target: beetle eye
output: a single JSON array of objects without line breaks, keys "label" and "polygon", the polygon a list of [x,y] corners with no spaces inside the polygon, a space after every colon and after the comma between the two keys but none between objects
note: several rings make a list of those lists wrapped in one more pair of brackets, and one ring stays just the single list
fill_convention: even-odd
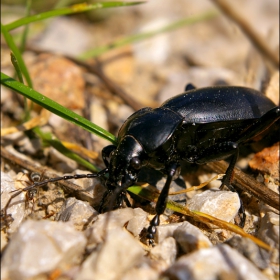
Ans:
[{"label": "beetle eye", "polygon": [[141,168],[141,160],[137,157],[133,157],[130,162],[130,164],[133,168],[137,170]]}]

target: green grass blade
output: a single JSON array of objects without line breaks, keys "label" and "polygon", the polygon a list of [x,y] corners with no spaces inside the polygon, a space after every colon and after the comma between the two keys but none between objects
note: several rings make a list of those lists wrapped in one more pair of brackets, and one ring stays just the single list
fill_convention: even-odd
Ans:
[{"label": "green grass blade", "polygon": [[202,21],[211,19],[217,16],[219,12],[215,11],[211,11],[197,16],[189,17],[189,16],[167,25],[153,31],[136,34],[123,38],[117,40],[111,43],[85,52],[80,55],[79,58],[85,60],[89,58],[95,57],[104,53],[109,50],[124,46],[133,43],[141,41],[160,34],[162,33],[171,31],[187,25],[193,24]]},{"label": "green grass blade", "polygon": [[96,9],[107,8],[119,7],[135,5],[140,4],[146,2],[121,2],[115,1],[117,2],[107,2],[91,4],[84,3],[80,4],[77,4],[69,7],[63,8],[58,9],[45,12],[31,16],[22,18],[11,23],[5,25],[7,31],[9,31],[30,23],[43,20],[49,18],[57,16],[59,16],[71,14],[80,13]]},{"label": "green grass blade", "polygon": [[16,72],[18,78],[21,83],[24,83],[21,70],[20,69],[17,59],[11,51],[11,61],[13,65]]},{"label": "green grass blade", "polygon": [[116,143],[116,137],[107,131],[68,109],[59,104],[43,95],[29,87],[22,84],[12,78],[1,72],[1,84],[11,89],[16,91],[34,102],[39,105],[53,113],[81,127],[86,130],[99,136],[113,143]]},{"label": "green grass blade", "polygon": [[13,38],[7,30],[5,26],[1,23],[1,32],[3,35],[10,49],[13,53],[17,60],[22,73],[25,78],[27,83],[29,87],[32,87],[32,82],[28,71],[23,59],[20,51],[14,42]]},{"label": "green grass blade", "polygon": [[[185,206],[168,199],[167,204],[167,208],[179,213],[192,217],[198,221],[206,224],[211,224],[215,225],[220,228],[225,229],[240,235],[244,237],[249,238],[258,245],[267,250],[271,250],[270,246],[253,236],[247,233],[242,229],[236,225],[226,222],[204,213],[198,211],[194,211],[190,210]],[[155,191],[154,192],[146,188],[139,186],[132,186],[128,188],[128,191],[145,199],[149,201],[156,202],[159,196],[159,193]]]},{"label": "green grass blade", "polygon": [[[17,76],[19,81],[23,84],[24,83],[21,70],[19,66],[19,64],[16,58],[12,52],[11,53],[11,61],[13,65]],[[24,97],[24,115],[23,120],[24,122],[30,119],[30,111],[28,107],[27,99],[28,98]]]},{"label": "green grass blade", "polygon": [[[32,129],[44,142],[45,143],[53,147],[61,153],[67,157],[73,160],[74,160],[81,165],[92,171],[93,171],[97,172],[98,170],[96,167],[67,148],[57,139],[50,133],[43,133],[39,127],[36,127]],[[11,54],[11,60],[16,72],[19,79],[23,85],[23,81],[21,71],[16,59],[12,52]],[[28,112],[28,116],[29,114],[29,110]],[[23,98],[27,99],[26,97]]]},{"label": "green grass blade", "polygon": [[74,160],[81,165],[92,171],[98,172],[99,170],[93,165],[84,159],[67,148],[58,140],[54,138],[54,136],[50,133],[43,133],[38,126],[37,128],[33,128],[33,130],[44,142],[53,147],[61,153],[67,157],[73,160]]},{"label": "green grass blade", "polygon": [[[21,53],[23,53],[25,49],[27,38],[28,33],[29,29],[29,25],[25,25],[27,26],[24,26],[24,30],[23,30],[21,38],[20,45],[19,49]],[[26,17],[30,15],[31,8],[32,2],[32,0],[27,0],[26,3]]]}]

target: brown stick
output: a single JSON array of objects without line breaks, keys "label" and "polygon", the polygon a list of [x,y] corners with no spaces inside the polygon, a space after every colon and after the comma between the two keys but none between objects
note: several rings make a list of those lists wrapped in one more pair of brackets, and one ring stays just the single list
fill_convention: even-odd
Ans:
[{"label": "brown stick", "polygon": [[[237,168],[235,168],[234,171],[234,176],[232,182],[232,184],[241,189],[248,192],[254,196],[255,197],[264,202],[270,206],[280,211],[279,195],[275,192],[271,190],[263,184],[257,181]],[[227,169],[228,165],[225,161],[221,161],[217,162],[212,162],[207,164],[207,168],[208,167],[213,171],[219,173],[225,173],[226,169]]]},{"label": "brown stick", "polygon": [[258,49],[260,53],[264,56],[278,69],[279,67],[279,57],[276,53],[272,51],[266,42],[251,25],[247,22],[243,16],[241,16],[240,11],[237,11],[233,5],[229,5],[226,0],[212,0],[212,2],[216,4],[222,11],[225,15],[238,25],[243,32],[251,41],[254,46]]},{"label": "brown stick", "polygon": [[[38,165],[20,157],[21,156],[17,156],[2,146],[1,147],[1,157],[11,162],[12,164],[21,166],[23,168],[33,172],[37,172],[41,174],[44,174],[44,177],[49,178],[53,178],[61,176],[51,171],[49,168],[45,167],[38,166]],[[84,189],[81,187],[75,184],[68,181],[60,181],[59,184],[65,188],[68,192],[72,194],[76,197],[80,199],[85,200],[92,204],[93,202],[93,198],[86,193]]]}]

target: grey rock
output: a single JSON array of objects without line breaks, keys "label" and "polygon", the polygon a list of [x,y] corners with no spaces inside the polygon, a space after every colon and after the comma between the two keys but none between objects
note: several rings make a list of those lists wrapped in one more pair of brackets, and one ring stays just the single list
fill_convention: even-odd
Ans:
[{"label": "grey rock", "polygon": [[[90,231],[89,236],[89,244],[96,244],[103,243],[105,239],[108,232],[108,231],[113,230],[119,228],[123,228],[128,222],[132,220],[131,222],[136,224],[136,229],[131,223],[130,228],[130,230],[135,234],[138,230],[139,232],[139,227],[137,226],[137,222],[133,221],[133,219],[139,214],[139,210],[130,208],[125,208],[121,209],[117,209],[117,210],[98,215],[97,219],[89,230]],[[140,220],[143,220],[143,217],[141,217]]]},{"label": "grey rock", "polygon": [[83,233],[77,231],[69,224],[60,222],[38,221],[28,220],[21,225],[17,233],[12,236],[10,243],[4,253],[1,264],[2,270],[2,279],[30,279],[42,274],[47,274],[51,272],[55,269],[66,270],[70,267],[79,264],[79,263],[84,252],[87,241]]},{"label": "grey rock", "polygon": [[262,249],[255,243],[251,240],[247,238],[243,238],[239,236],[235,236],[225,242],[227,244],[236,250],[241,254],[248,259],[253,263],[260,269],[262,270],[268,267],[269,263],[269,252],[263,249]]},{"label": "grey rock", "polygon": [[187,206],[190,210],[194,210],[202,212],[210,215],[227,222],[231,221],[237,214],[240,207],[240,200],[237,193],[232,192],[228,191],[220,191],[208,190],[194,196],[187,202]]},{"label": "grey rock", "polygon": [[[7,215],[11,215],[11,217],[13,220],[9,225],[8,232],[11,233],[16,231],[20,224],[23,220],[25,216],[25,194],[23,191],[22,193],[12,199],[7,210]],[[2,172],[1,173],[1,210],[7,205],[8,201],[10,198],[14,193],[13,192],[19,190],[15,187],[15,183],[16,181],[12,178],[11,178],[9,174]],[[27,187],[25,186],[21,183],[21,181],[16,182],[20,184],[21,184],[21,188]],[[19,178],[26,179],[26,177],[20,176],[22,177],[17,177]],[[9,221],[4,221],[7,222]]]},{"label": "grey rock", "polygon": [[163,277],[167,277],[167,279],[186,280],[184,279],[193,280],[214,280],[218,279],[223,280],[233,279],[256,280],[265,280],[266,278],[255,266],[239,253],[227,245],[219,245],[214,247],[199,250],[180,258],[167,270],[163,273]]},{"label": "grey rock", "polygon": [[188,253],[195,250],[204,248],[208,248],[212,246],[212,244],[208,238],[198,228],[189,223],[189,222],[185,221],[175,230],[174,235],[175,240],[177,241],[180,246],[180,247],[184,253]]},{"label": "grey rock", "polygon": [[271,246],[273,249],[271,257],[271,261],[279,266],[279,217],[280,216],[275,213],[271,212],[267,212],[263,218],[261,220],[260,228],[259,228],[257,236],[260,239]]},{"label": "grey rock", "polygon": [[160,225],[157,227],[157,229],[156,233],[155,238],[156,243],[160,244],[162,242],[167,238],[169,237],[173,237],[176,229],[184,223],[170,223],[172,224],[168,224]]},{"label": "grey rock", "polygon": [[[141,42],[134,43],[134,53],[137,59],[150,63],[163,64],[166,60],[170,51],[170,42],[166,34],[160,34],[160,35],[149,38]],[[150,32],[158,29],[164,27],[171,22],[167,18],[161,17],[163,18],[158,18],[141,27],[140,33],[145,32]]]},{"label": "grey rock", "polygon": [[[74,179],[68,180],[71,182],[81,187],[81,191],[80,189],[78,193],[77,191],[77,196],[80,200],[84,200],[88,201],[93,208],[98,209],[100,205],[100,202],[103,196],[106,189],[101,182],[102,181],[98,178],[86,178],[82,179]],[[83,170],[76,169],[74,173],[75,174],[88,174],[92,172]]]},{"label": "grey rock", "polygon": [[57,220],[65,222],[69,221],[74,225],[76,229],[81,230],[95,218],[98,214],[98,212],[91,207],[88,202],[84,202],[73,197],[72,198],[68,198],[58,214],[58,216]]},{"label": "grey rock", "polygon": [[130,219],[127,226],[127,230],[132,233],[135,237],[139,236],[139,235],[143,229],[145,227],[148,225],[147,216],[148,218],[148,213],[147,213],[140,208],[135,208],[134,210],[133,208],[134,216],[131,220]]},{"label": "grey rock", "polygon": [[159,278],[159,271],[152,267],[151,267],[145,263],[139,267],[133,268],[126,272],[124,274],[120,279],[123,280],[132,280],[130,279],[137,280],[144,280],[142,279],[149,280],[158,280]]},{"label": "grey rock", "polygon": [[105,239],[103,244],[99,248],[98,250],[94,250],[91,254],[85,261],[82,265],[81,271],[76,278],[77,280],[92,279],[104,279],[108,280],[115,279],[119,279],[124,272],[128,271],[142,262],[142,258],[144,255],[144,251],[141,246],[139,242],[129,233],[124,229],[117,227],[115,228],[111,228],[107,230]]},{"label": "grey rock", "polygon": [[162,262],[166,269],[170,264],[174,263],[177,253],[177,247],[175,239],[172,237],[168,237],[159,244],[151,249],[150,254],[152,259],[155,259]]}]

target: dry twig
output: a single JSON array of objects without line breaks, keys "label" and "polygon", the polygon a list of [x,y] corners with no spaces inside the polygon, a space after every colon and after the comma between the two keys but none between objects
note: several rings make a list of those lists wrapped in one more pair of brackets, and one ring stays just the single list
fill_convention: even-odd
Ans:
[{"label": "dry twig", "polygon": [[240,11],[240,10],[236,11],[238,10],[232,5],[223,0],[212,0],[212,2],[216,4],[222,11],[225,15],[237,24],[243,32],[251,41],[254,46],[258,49],[261,54],[265,57],[278,69],[279,67],[279,57],[276,53],[272,51],[266,42],[254,28],[246,21],[245,17],[241,16]]},{"label": "dry twig", "polygon": [[[232,182],[234,186],[235,184],[238,188],[248,192],[254,196],[255,197],[269,205],[274,208],[280,211],[279,195],[265,186],[264,184],[260,183],[254,179],[237,168],[235,168],[234,171],[234,176]],[[219,173],[225,173],[226,169],[227,169],[228,165],[225,161],[221,161],[217,162],[212,162],[207,164],[207,168],[208,167],[213,171]]]}]

